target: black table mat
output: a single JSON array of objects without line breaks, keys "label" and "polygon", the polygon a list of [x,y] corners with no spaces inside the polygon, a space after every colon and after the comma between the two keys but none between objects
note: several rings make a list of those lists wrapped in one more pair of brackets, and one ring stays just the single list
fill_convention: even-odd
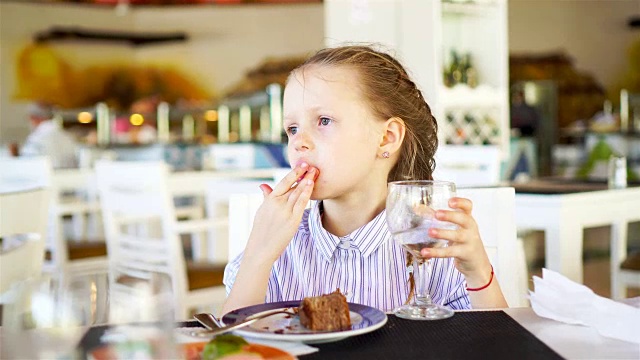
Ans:
[{"label": "black table mat", "polygon": [[[387,324],[373,332],[330,343],[309,345],[319,348],[319,352],[298,357],[302,360],[325,359],[507,359],[563,359],[559,355],[505,313],[501,311],[478,311],[474,312],[457,312],[452,318],[434,321],[405,320],[389,314]],[[90,329],[79,344],[85,358],[88,352],[100,345],[100,338],[109,326],[98,326]],[[179,323],[178,327],[200,327],[198,323],[193,321]]]},{"label": "black table mat", "polygon": [[431,321],[405,320],[390,314],[387,324],[374,332],[332,343],[310,345],[319,348],[319,352],[299,357],[302,360],[325,359],[479,359],[563,359],[555,352],[509,316],[502,311],[484,311],[482,312],[458,312],[450,319]]}]

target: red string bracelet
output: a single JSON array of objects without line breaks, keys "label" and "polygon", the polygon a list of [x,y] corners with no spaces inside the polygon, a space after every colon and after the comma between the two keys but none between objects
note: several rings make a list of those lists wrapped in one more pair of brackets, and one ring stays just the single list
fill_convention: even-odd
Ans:
[{"label": "red string bracelet", "polygon": [[475,288],[471,288],[467,287],[466,290],[469,291],[479,291],[484,289],[488,287],[492,282],[494,275],[494,270],[492,264],[491,267],[491,276],[489,282],[485,285],[481,287]]}]

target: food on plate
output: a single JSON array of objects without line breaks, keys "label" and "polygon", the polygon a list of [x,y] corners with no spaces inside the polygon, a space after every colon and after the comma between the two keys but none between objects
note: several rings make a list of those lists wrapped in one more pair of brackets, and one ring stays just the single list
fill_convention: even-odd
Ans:
[{"label": "food on plate", "polygon": [[343,330],[351,329],[351,320],[348,305],[345,297],[338,288],[334,293],[313,297],[308,297],[303,299],[299,308],[299,313],[300,323],[305,327],[312,330],[328,331]]},{"label": "food on plate", "polygon": [[216,359],[220,359],[227,355],[238,353],[242,351],[243,346],[248,345],[248,343],[244,338],[230,334],[222,334],[214,338],[206,344],[201,355],[203,360]]},{"label": "food on plate", "polygon": [[242,337],[230,334],[225,334],[217,336],[207,343],[194,343],[184,344],[185,360],[211,360],[215,359],[228,360],[252,360],[261,359],[284,360],[290,360],[294,358],[291,355],[279,349],[258,344],[250,344]]}]

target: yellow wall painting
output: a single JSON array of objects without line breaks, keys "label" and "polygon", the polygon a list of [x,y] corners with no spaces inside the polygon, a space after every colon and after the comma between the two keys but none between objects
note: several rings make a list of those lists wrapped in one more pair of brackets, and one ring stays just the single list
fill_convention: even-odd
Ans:
[{"label": "yellow wall painting", "polygon": [[46,45],[30,44],[21,51],[17,58],[17,84],[14,98],[48,102],[67,109],[92,106],[101,101],[107,102],[110,106],[120,110],[126,110],[137,100],[154,96],[173,104],[180,100],[189,102],[212,101],[212,94],[191,80],[180,69],[153,66],[112,64],[98,65],[76,70],[55,53],[55,51]]},{"label": "yellow wall painting", "polygon": [[62,60],[49,48],[45,46],[35,45],[27,45],[19,54],[17,60],[17,85],[15,97],[21,99],[41,100],[50,103],[56,104],[62,107],[74,107],[74,99],[71,95],[70,89],[74,89],[74,75],[69,65]]}]

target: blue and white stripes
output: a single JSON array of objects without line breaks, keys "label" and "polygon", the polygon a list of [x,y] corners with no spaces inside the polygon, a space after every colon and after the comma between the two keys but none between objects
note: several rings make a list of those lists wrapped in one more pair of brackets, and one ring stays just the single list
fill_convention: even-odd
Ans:
[{"label": "blue and white stripes", "polygon": [[[392,240],[385,221],[385,211],[381,212],[370,222],[346,236],[341,238],[331,234],[322,228],[320,202],[316,202],[305,213],[295,236],[271,270],[265,302],[271,302],[301,299],[308,296],[316,296],[329,293],[338,288],[346,295],[348,301],[374,307],[385,311],[389,311],[405,303],[409,293],[409,271],[406,266],[406,251]],[[444,303],[454,309],[468,309],[470,305],[464,278],[455,268],[453,259],[433,259],[432,274],[428,280],[430,292],[435,303]],[[228,293],[233,284],[242,259],[242,254],[226,265],[224,281]]]}]

